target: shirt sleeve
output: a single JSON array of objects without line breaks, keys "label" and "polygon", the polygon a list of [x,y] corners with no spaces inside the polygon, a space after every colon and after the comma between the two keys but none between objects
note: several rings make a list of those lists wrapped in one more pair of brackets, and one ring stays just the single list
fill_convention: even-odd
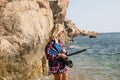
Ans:
[{"label": "shirt sleeve", "polygon": [[55,54],[51,53],[50,49],[52,48],[53,42],[52,42],[48,43],[48,44],[46,48],[46,52],[47,58],[50,62],[51,61],[55,60],[59,58],[58,54]]}]

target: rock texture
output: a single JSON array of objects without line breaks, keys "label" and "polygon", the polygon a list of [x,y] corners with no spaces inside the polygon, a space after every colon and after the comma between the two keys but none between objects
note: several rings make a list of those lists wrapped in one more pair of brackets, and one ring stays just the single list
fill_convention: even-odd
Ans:
[{"label": "rock texture", "polygon": [[[69,0],[0,0],[0,80],[43,80],[43,75],[47,75],[48,71],[48,63],[45,54],[45,48],[46,44],[48,41],[49,35],[51,31],[55,26],[55,24],[64,24],[65,14],[66,16],[66,10],[68,6]],[[47,80],[47,78],[44,79]]]},{"label": "rock texture", "polygon": [[69,3],[69,0],[49,0],[50,4],[50,6],[53,12],[54,24],[60,23],[61,24],[65,23],[64,22],[65,17],[67,8]]},{"label": "rock texture", "polygon": [[45,47],[48,41],[50,32],[54,28],[56,24],[61,24],[65,27],[66,31],[64,37],[64,42],[68,39],[67,34],[69,37],[73,37],[75,36],[83,33],[84,31],[77,28],[74,23],[73,23],[69,20],[65,20],[65,17],[67,9],[69,2],[69,0],[0,0],[0,80],[48,80],[50,79],[46,76],[46,78],[42,75],[47,75],[48,73],[48,64],[45,53]]},{"label": "rock texture", "polygon": [[49,6],[49,2],[46,0],[1,0],[3,1],[0,0],[0,80],[38,80],[38,77],[39,79],[41,75],[46,74],[47,74],[48,70],[47,61],[45,55],[44,49],[49,36],[48,34],[49,34],[53,27],[53,14]]}]

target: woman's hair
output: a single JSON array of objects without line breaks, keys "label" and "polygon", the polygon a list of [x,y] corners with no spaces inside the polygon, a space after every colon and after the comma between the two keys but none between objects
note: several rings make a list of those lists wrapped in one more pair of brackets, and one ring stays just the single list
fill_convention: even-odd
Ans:
[{"label": "woman's hair", "polygon": [[52,31],[50,38],[51,39],[55,39],[53,38],[57,37],[60,32],[64,31],[63,27],[64,26],[60,24],[56,24]]}]

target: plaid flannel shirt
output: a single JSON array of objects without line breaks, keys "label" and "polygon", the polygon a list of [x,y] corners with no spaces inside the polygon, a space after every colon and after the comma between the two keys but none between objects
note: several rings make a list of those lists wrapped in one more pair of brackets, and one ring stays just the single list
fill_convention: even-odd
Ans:
[{"label": "plaid flannel shirt", "polygon": [[[56,42],[53,40],[51,40],[46,47],[46,55],[49,62],[49,69],[50,73],[66,73],[67,71],[66,65],[62,62],[57,60],[59,58],[58,54],[55,54],[51,53],[50,49],[53,48],[53,44]],[[59,44],[63,50],[65,47],[65,46],[61,40],[59,40]],[[60,54],[60,53],[59,52],[59,54]]]}]

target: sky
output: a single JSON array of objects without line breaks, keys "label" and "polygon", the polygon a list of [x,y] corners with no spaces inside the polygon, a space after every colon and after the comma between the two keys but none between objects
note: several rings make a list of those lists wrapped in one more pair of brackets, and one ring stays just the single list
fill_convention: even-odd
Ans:
[{"label": "sky", "polygon": [[120,32],[120,0],[70,0],[70,1],[67,11],[66,18],[71,19],[75,25],[79,28],[89,31],[93,31],[102,33],[107,32]]}]

